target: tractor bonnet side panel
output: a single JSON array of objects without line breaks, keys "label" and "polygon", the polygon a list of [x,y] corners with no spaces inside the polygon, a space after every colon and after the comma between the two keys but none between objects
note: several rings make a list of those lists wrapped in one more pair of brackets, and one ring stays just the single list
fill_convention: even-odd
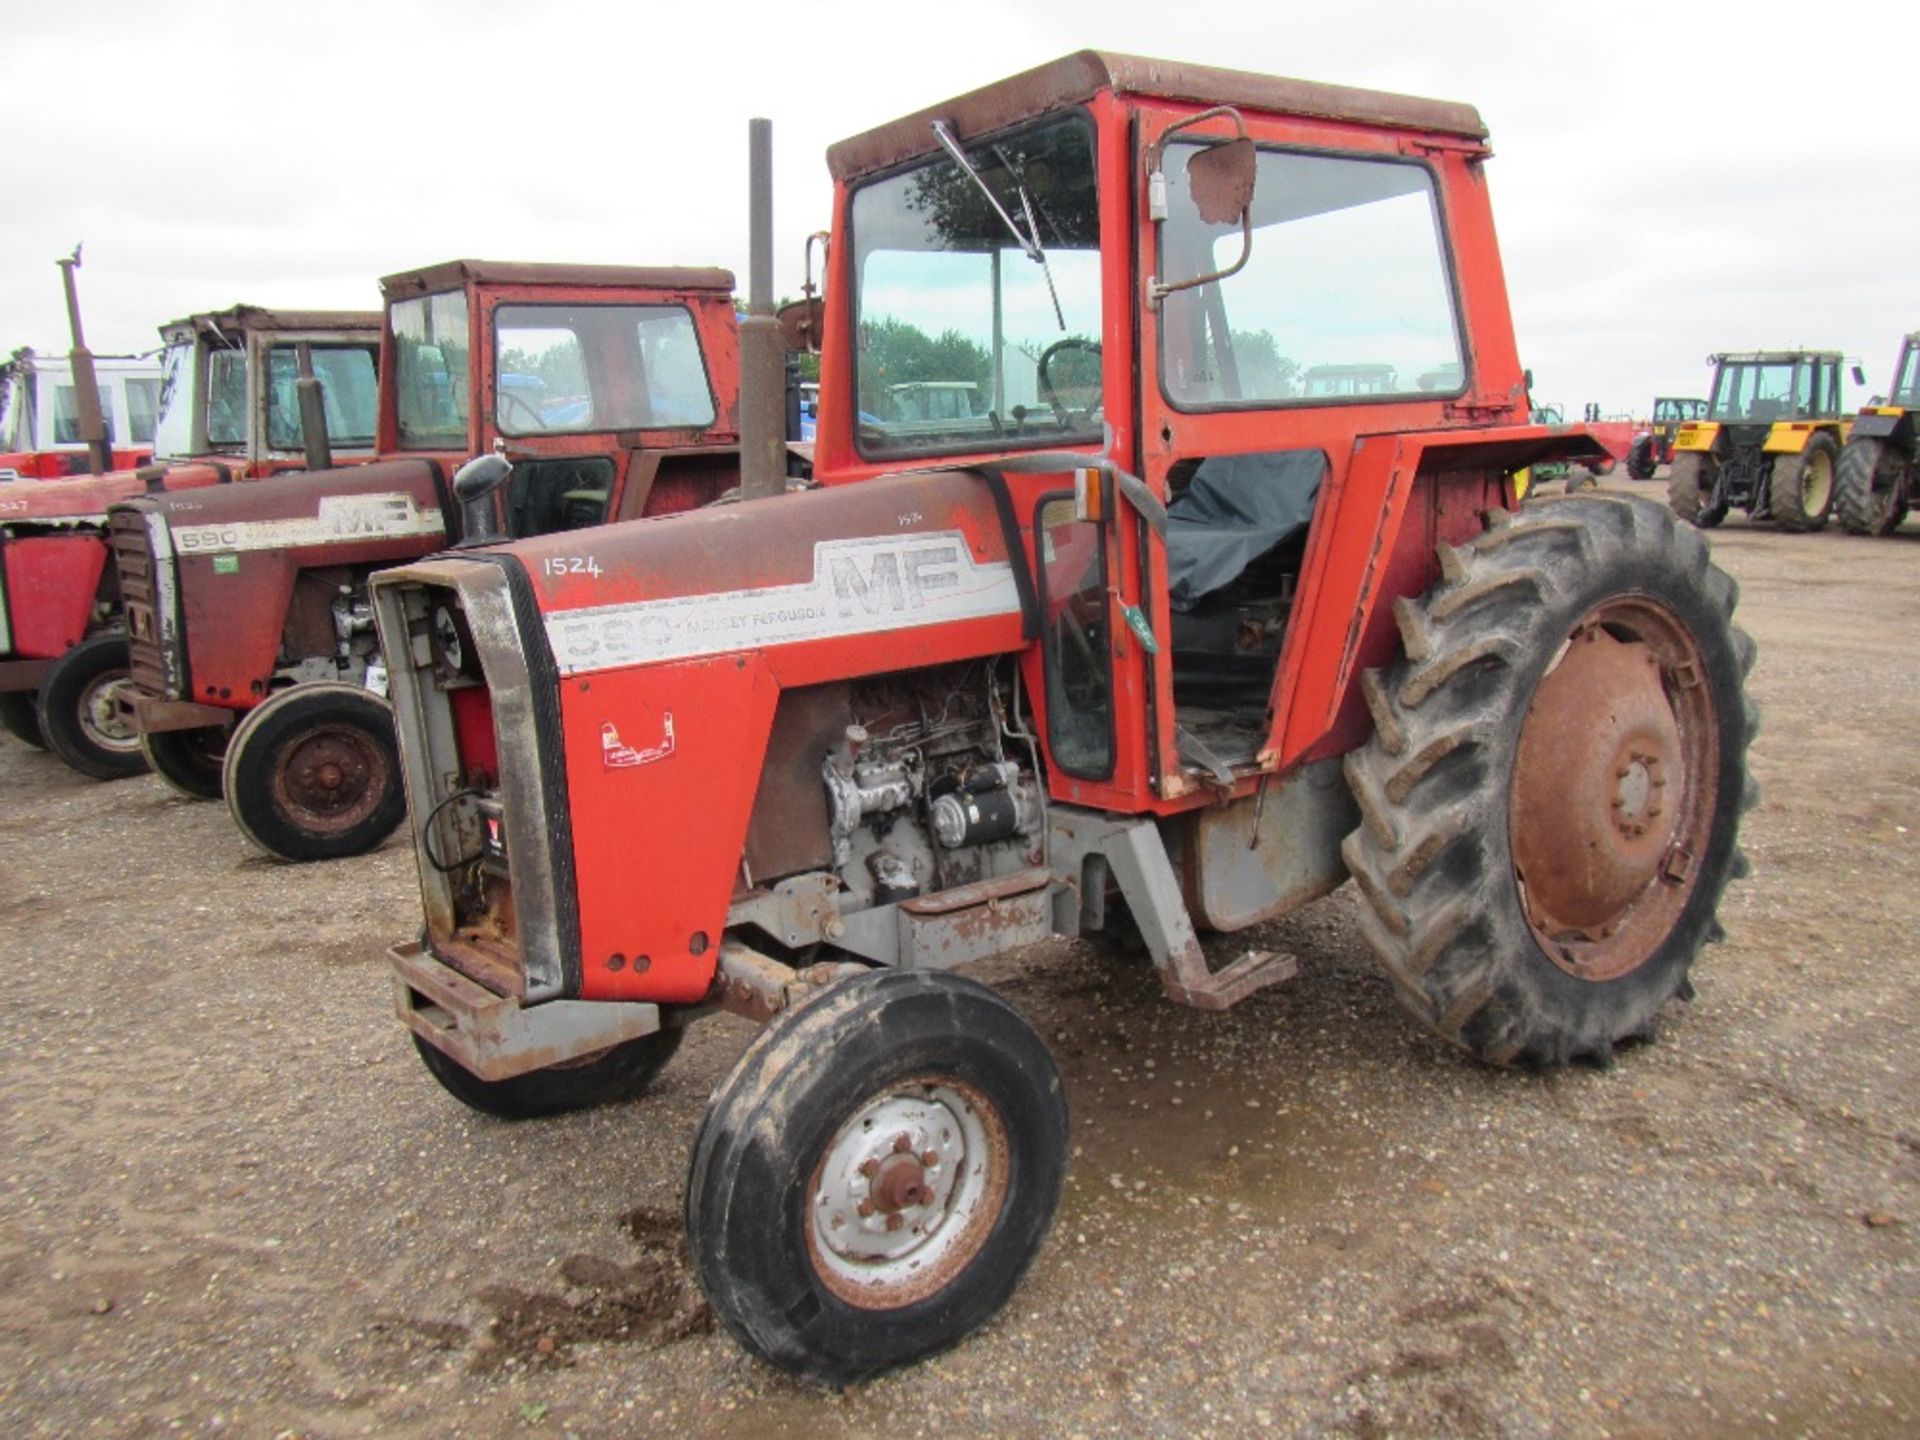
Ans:
[{"label": "tractor bonnet side panel", "polygon": [[8,540],[0,550],[4,562],[6,595],[14,656],[24,659],[55,659],[84,638],[107,557],[106,542],[92,534],[29,536]]}]

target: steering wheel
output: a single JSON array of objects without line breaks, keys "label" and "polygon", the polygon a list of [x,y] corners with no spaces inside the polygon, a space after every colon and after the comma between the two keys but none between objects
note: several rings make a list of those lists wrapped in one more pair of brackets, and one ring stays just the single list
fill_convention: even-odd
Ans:
[{"label": "steering wheel", "polygon": [[523,415],[528,423],[523,425],[517,420],[512,427],[524,434],[527,430],[544,431],[548,428],[543,418],[530,402],[512,390],[502,388],[497,391],[500,419],[505,422],[510,411]]},{"label": "steering wheel", "polygon": [[1037,380],[1040,397],[1051,407],[1064,426],[1070,422],[1084,426],[1101,406],[1097,386],[1095,398],[1083,411],[1076,414],[1060,398],[1050,375],[1050,365],[1054,358],[1063,351],[1075,350],[1089,353],[1097,359],[1102,355],[1099,342],[1076,337],[1066,337],[1051,344],[1042,352],[1037,363]]}]

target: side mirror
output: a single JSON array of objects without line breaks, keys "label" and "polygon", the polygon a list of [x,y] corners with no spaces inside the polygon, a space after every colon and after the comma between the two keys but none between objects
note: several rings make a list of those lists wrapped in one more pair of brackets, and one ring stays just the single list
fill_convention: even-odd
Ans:
[{"label": "side mirror", "polygon": [[461,537],[453,548],[471,548],[494,543],[507,538],[498,521],[492,496],[511,476],[513,466],[505,457],[497,454],[486,454],[470,460],[457,471],[451,488],[461,510]]},{"label": "side mirror", "polygon": [[1220,281],[1239,272],[1251,257],[1252,207],[1257,171],[1257,154],[1240,113],[1231,106],[1217,106],[1169,126],[1152,144],[1147,154],[1149,219],[1160,225],[1169,218],[1167,182],[1164,170],[1164,152],[1175,133],[1214,118],[1230,118],[1239,134],[1232,140],[1210,142],[1187,161],[1188,192],[1200,220],[1206,225],[1224,225],[1240,221],[1244,243],[1240,257],[1226,269],[1169,283],[1149,276],[1147,300],[1154,308],[1170,293]]},{"label": "side mirror", "polygon": [[1853,383],[1857,386],[1865,386],[1867,382],[1862,367],[1855,363],[1851,368],[1851,376]]},{"label": "side mirror", "polygon": [[824,299],[818,295],[785,305],[775,314],[786,350],[791,353],[820,353],[824,319]]}]

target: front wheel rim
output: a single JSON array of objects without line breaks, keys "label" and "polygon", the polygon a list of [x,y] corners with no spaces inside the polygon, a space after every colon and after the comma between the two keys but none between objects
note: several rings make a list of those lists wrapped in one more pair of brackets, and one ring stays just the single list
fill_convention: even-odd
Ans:
[{"label": "front wheel rim", "polygon": [[836,1298],[861,1309],[896,1309],[935,1294],[953,1280],[983,1249],[1006,1202],[1011,1147],[1004,1119],[976,1088],[949,1077],[922,1077],[893,1085],[861,1106],[832,1134],[806,1190],[806,1241],[816,1274]]},{"label": "front wheel rim", "polygon": [[389,783],[389,763],[383,748],[357,727],[336,723],[318,725],[294,737],[285,746],[274,769],[271,787],[276,806],[305,832],[330,835],[348,831],[367,820],[377,809]]},{"label": "front wheel rim", "polygon": [[80,729],[89,742],[104,751],[118,755],[130,754],[139,751],[140,738],[121,715],[115,702],[116,687],[127,678],[127,670],[116,670],[101,674],[86,685],[77,701],[76,714]]},{"label": "front wheel rim", "polygon": [[1537,688],[1519,733],[1509,811],[1509,848],[1526,918],[1539,947],[1557,967],[1579,979],[1602,982],[1628,975],[1650,960],[1674,929],[1698,882],[1713,822],[1719,743],[1705,661],[1691,631],[1665,606],[1647,597],[1614,597],[1584,615]]},{"label": "front wheel rim", "polygon": [[1832,458],[1824,451],[1817,451],[1807,457],[1802,485],[1802,508],[1809,518],[1817,517],[1826,510],[1832,499],[1834,480]]}]

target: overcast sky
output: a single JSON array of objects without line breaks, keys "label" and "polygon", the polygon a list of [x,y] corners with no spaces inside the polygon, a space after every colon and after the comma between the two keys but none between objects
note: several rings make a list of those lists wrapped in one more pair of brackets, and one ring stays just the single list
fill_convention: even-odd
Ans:
[{"label": "overcast sky", "polygon": [[1790,24],[1785,8],[1760,4],[1280,3],[1193,7],[1144,0],[734,4],[340,0],[313,7],[262,0],[15,0],[0,20],[17,106],[0,161],[0,350],[68,346],[55,259],[85,240],[81,282],[90,346],[102,353],[149,348],[161,320],[239,302],[376,309],[376,276],[450,258],[728,265],[746,285],[746,117],[775,120],[778,290],[797,293],[803,235],[829,222],[828,143],[1078,48],[1093,47],[1472,102],[1492,129],[1491,185],[1522,356],[1536,374],[1535,399],[1644,413],[1654,393],[1703,394],[1710,350],[1801,345],[1844,349],[1884,391],[1901,334],[1920,327],[1920,144],[1911,67],[1920,49],[1920,5],[1832,0]]}]

